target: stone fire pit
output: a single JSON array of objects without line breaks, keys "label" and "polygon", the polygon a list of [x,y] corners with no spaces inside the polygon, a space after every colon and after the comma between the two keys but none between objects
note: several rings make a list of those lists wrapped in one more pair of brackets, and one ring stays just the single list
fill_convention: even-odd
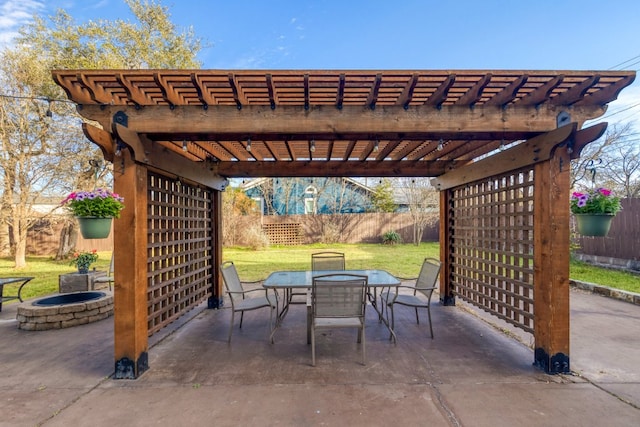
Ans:
[{"label": "stone fire pit", "polygon": [[18,329],[34,331],[65,328],[94,322],[107,318],[113,314],[113,296],[102,292],[91,291],[68,293],[39,299],[29,303],[22,303],[17,310]]}]

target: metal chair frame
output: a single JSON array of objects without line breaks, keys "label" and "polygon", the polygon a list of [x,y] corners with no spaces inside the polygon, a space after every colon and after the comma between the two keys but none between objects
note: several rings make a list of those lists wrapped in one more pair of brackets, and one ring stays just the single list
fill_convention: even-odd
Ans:
[{"label": "metal chair frame", "polygon": [[[313,271],[334,270],[334,271],[345,270],[345,257],[344,253],[332,251],[321,252],[313,253],[311,257],[311,268]],[[307,292],[296,292],[290,291],[287,297],[287,304],[306,304],[306,300]],[[302,299],[294,300],[295,295],[303,298]]]},{"label": "metal chair frame", "polygon": [[[267,290],[263,288],[245,290],[232,260],[221,263],[221,271],[224,283],[231,302],[231,318],[229,330],[228,341],[230,343],[231,339],[235,313],[240,311],[240,323],[239,327],[242,328],[244,311],[254,310],[266,307],[270,307],[270,319],[269,323],[270,329],[270,333],[273,329],[273,313],[277,308],[277,294],[275,294],[274,301],[270,298]],[[247,298],[247,294],[262,293],[263,295]],[[274,338],[270,335],[271,343]]]},{"label": "metal chair frame", "polygon": [[104,276],[96,277],[93,281],[94,288],[97,283],[108,283],[108,286],[110,291],[112,290],[112,286],[114,282],[114,256],[113,253],[111,257],[109,269],[106,276]]},{"label": "metal chair frame", "polygon": [[315,276],[313,282],[311,304],[311,332],[312,366],[316,366],[316,331],[323,329],[346,328],[358,328],[358,335],[357,342],[362,344],[362,365],[366,364],[366,349],[365,326],[366,296],[368,280],[367,276],[342,273]]},{"label": "metal chair frame", "polygon": [[[434,338],[430,309],[432,294],[437,289],[436,285],[441,267],[441,262],[434,258],[426,257],[423,262],[420,273],[414,286],[406,285],[399,285],[396,292],[386,292],[381,295],[383,306],[387,305],[387,316],[390,308],[391,314],[391,329],[395,331],[395,323],[394,306],[397,304],[415,308],[416,322],[419,324],[418,308],[427,308],[431,338]],[[412,291],[412,294],[401,294],[400,289],[408,289]]]}]

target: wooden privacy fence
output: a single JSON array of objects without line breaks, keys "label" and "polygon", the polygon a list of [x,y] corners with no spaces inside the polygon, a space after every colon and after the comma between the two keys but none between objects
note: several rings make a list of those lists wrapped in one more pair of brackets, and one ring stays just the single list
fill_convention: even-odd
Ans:
[{"label": "wooden privacy fence", "polygon": [[[395,231],[400,234],[404,242],[408,243],[412,242],[413,221],[409,213],[366,213],[364,214],[266,216],[261,218],[248,216],[238,223],[238,228],[245,229],[253,222],[262,221],[264,231],[272,244],[293,245],[320,242],[324,231],[329,226],[337,227],[339,233],[340,243],[380,243],[382,234],[388,231]],[[56,253],[60,238],[60,233],[63,225],[61,222],[43,221],[29,231],[27,253],[31,255],[51,255]],[[111,251],[113,247],[113,232],[105,239],[85,239],[79,234],[76,246],[79,250]],[[438,222],[432,226],[426,228],[422,237],[422,242],[433,241],[438,241],[439,235]],[[241,235],[234,244],[244,244]]]},{"label": "wooden privacy fence", "polygon": [[[404,242],[408,243],[412,242],[413,221],[409,213],[361,213],[359,214],[310,215],[263,216],[263,227],[274,244],[283,242],[286,240],[303,244],[316,243],[321,241],[323,236],[327,234],[326,230],[330,228],[338,231],[339,237],[339,243],[380,243],[382,235],[388,231],[395,231],[400,234]],[[421,241],[438,241],[439,232],[438,223],[425,229]],[[276,230],[283,231],[283,235],[275,235]],[[296,237],[292,237],[295,233],[299,233]]]},{"label": "wooden privacy fence", "polygon": [[575,237],[579,248],[576,252],[587,255],[627,260],[640,261],[640,198],[633,198],[621,200],[623,209],[617,214],[612,223],[610,231],[606,237],[586,237],[576,234]]},{"label": "wooden privacy fence", "polygon": [[[62,230],[64,226],[64,222],[55,217],[51,219],[44,219],[40,220],[32,227],[28,230],[27,245],[27,255],[52,255],[57,252]],[[94,249],[98,251],[112,251],[113,247],[113,228],[108,237],[104,239],[85,239],[79,232],[76,244],[76,249],[81,250],[90,251]]]}]

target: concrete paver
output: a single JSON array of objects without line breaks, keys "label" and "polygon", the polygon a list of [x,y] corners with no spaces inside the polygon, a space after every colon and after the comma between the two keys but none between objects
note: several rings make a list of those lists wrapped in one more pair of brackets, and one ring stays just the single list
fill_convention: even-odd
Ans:
[{"label": "concrete paver", "polygon": [[432,306],[435,340],[430,339],[427,324],[416,325],[412,310],[397,310],[398,345],[391,344],[386,330],[370,309],[367,318],[367,365],[362,366],[354,331],[330,331],[318,337],[317,367],[310,367],[310,349],[306,343],[305,312],[303,306],[293,307],[271,346],[263,312],[246,313],[242,330],[235,326],[231,346],[226,343],[229,309],[196,311],[191,321],[168,329],[153,337],[149,357],[150,369],[137,380],[113,380],[113,319],[62,330],[31,332],[18,330],[15,323],[15,305],[7,303],[0,314],[0,359],[3,367],[0,382],[0,426],[214,425],[219,426],[254,425],[294,426],[337,425],[533,426],[627,426],[640,424],[640,344],[640,307],[580,291],[571,291],[572,326],[571,363],[575,375],[547,375],[534,367],[529,334],[522,332],[504,333],[507,327],[486,324],[484,315],[475,315],[461,307]]}]

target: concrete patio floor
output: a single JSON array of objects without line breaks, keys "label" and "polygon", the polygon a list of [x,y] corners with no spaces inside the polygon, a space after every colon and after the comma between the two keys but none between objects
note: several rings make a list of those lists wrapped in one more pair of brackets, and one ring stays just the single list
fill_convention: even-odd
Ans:
[{"label": "concrete patio floor", "polygon": [[455,307],[432,306],[435,339],[431,341],[427,323],[416,325],[412,309],[400,308],[396,312],[397,345],[390,343],[385,325],[379,324],[373,310],[368,311],[366,331],[367,365],[360,365],[360,353],[353,330],[325,333],[317,339],[317,367],[311,367],[310,346],[306,345],[305,306],[294,306],[275,336],[275,344],[269,344],[265,310],[246,314],[242,330],[235,326],[231,345],[226,342],[230,310],[193,310],[189,320],[172,325],[150,339],[149,370],[136,380],[113,380],[113,318],[91,324],[60,330],[30,332],[18,330],[15,318],[16,304],[6,304],[0,314],[0,357],[3,375],[0,379],[0,426],[145,426],[149,425],[230,426],[375,426],[379,425],[424,426],[640,426],[640,307],[578,290],[571,290],[571,367],[574,375],[546,375],[532,365],[531,336],[499,322],[490,326],[482,313],[473,313],[462,304]]}]

